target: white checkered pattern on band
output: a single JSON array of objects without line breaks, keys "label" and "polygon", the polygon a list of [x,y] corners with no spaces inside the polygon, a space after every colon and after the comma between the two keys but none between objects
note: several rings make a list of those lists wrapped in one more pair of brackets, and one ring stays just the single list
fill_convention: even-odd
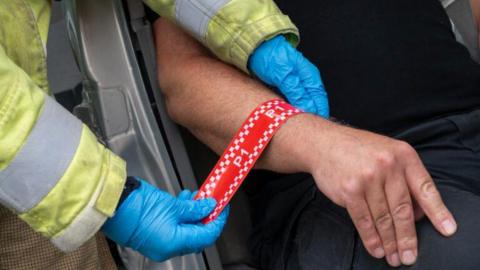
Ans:
[{"label": "white checkered pattern on band", "polygon": [[223,196],[217,203],[217,205],[213,212],[207,218],[207,220],[212,220],[217,217],[235,193],[250,170],[253,166],[255,161],[262,152],[275,132],[283,122],[291,116],[302,112],[297,109],[292,109],[284,110],[276,105],[286,103],[280,100],[272,100],[258,107],[245,122],[239,133],[235,136],[227,151],[225,151],[212,173],[202,187],[198,197],[202,199],[211,195],[216,187],[218,182],[236,156],[235,152],[239,150],[245,141],[245,137],[249,135],[251,130],[263,114],[275,107],[282,109],[280,114],[274,114],[273,122],[269,124],[267,129],[263,132],[263,136],[258,140],[257,144],[253,147],[253,151],[248,156],[248,158],[242,161],[241,168],[230,184],[227,190]]}]

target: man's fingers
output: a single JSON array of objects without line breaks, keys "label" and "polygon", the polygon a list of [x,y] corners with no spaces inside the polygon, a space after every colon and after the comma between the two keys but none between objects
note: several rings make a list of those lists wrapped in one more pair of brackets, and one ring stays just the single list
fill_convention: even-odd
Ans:
[{"label": "man's fingers", "polygon": [[411,197],[414,211],[414,215],[415,221],[419,221],[421,219],[425,216],[425,214],[424,212],[416,201],[414,197]]},{"label": "man's fingers", "polygon": [[412,180],[409,182],[417,182],[412,184],[413,193],[418,202],[420,206],[437,230],[446,236],[453,235],[457,229],[457,225],[451,213],[444,204],[439,192],[438,191],[430,177],[428,177],[421,179],[417,179],[417,181]]},{"label": "man's fingers", "polygon": [[368,188],[366,192],[366,200],[374,221],[376,229],[381,239],[388,263],[392,266],[396,267],[401,265],[401,263],[397,248],[394,223],[391,215],[384,188],[380,181],[372,183]]},{"label": "man's fingers", "polygon": [[402,171],[392,175],[385,185],[385,191],[390,209],[390,211],[395,229],[397,248],[401,262],[405,265],[411,265],[415,263],[417,256],[417,239],[412,201],[410,195],[407,184],[405,181],[403,171]]},{"label": "man's fingers", "polygon": [[373,256],[379,259],[385,257],[385,252],[383,248],[381,240],[376,230],[374,222],[367,204],[363,197],[357,197],[359,198],[354,198],[348,203],[346,207],[349,214],[352,220],[367,251]]},{"label": "man's fingers", "polygon": [[419,160],[414,164],[407,167],[406,172],[408,185],[415,199],[437,230],[445,236],[449,236],[455,233],[457,229],[457,225],[452,215],[443,202],[441,196],[432,179]]}]

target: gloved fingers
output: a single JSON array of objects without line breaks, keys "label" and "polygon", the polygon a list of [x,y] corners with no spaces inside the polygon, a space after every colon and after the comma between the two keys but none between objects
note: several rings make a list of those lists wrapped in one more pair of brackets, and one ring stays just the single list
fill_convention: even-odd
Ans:
[{"label": "gloved fingers", "polygon": [[187,242],[184,250],[188,251],[188,253],[196,253],[200,252],[207,247],[212,246],[218,238],[223,230],[227,220],[229,214],[230,208],[228,205],[217,218],[213,221],[207,224],[188,224],[182,225],[182,230],[185,230],[185,233],[191,236]]},{"label": "gloved fingers", "polygon": [[312,91],[314,92],[310,92],[310,97],[311,96],[317,110],[316,110],[315,114],[316,114],[326,119],[330,118],[329,117],[329,103],[327,93],[324,91]]},{"label": "gloved fingers", "polygon": [[328,118],[328,102],[319,71],[316,66],[311,63],[286,40],[285,37],[280,35],[261,44],[254,52],[249,62],[250,69],[254,73],[263,81],[278,88],[291,104],[307,112],[318,114]]},{"label": "gloved fingers", "polygon": [[314,102],[309,94],[303,86],[300,77],[294,73],[290,73],[283,81],[279,86],[279,89],[282,93],[287,99],[290,104],[307,112],[311,113],[315,113],[316,111],[315,103]]},{"label": "gloved fingers", "polygon": [[192,200],[195,198],[198,193],[198,190],[197,190],[193,192],[190,198]]},{"label": "gloved fingers", "polygon": [[178,194],[177,198],[180,200],[190,200],[192,195],[192,192],[190,190],[186,189],[182,191]]},{"label": "gloved fingers", "polygon": [[259,78],[265,83],[269,85],[273,85],[274,83],[272,80],[271,73],[269,68],[271,67],[271,62],[272,52],[276,46],[276,42],[269,40],[261,44],[252,54],[249,60],[248,64],[249,68],[252,72],[254,74]]},{"label": "gloved fingers", "polygon": [[212,198],[205,198],[207,199],[193,200],[188,200],[180,201],[180,205],[181,209],[180,208],[179,223],[194,223],[198,222],[207,216],[212,212],[216,205],[216,201]]},{"label": "gloved fingers", "polygon": [[323,88],[323,81],[322,81],[319,69],[312,63],[307,59],[300,53],[298,53],[297,64],[297,70],[298,74],[302,81],[302,83],[305,87],[318,89]]},{"label": "gloved fingers", "polygon": [[292,65],[290,64],[289,55],[293,49],[284,36],[280,35],[262,43],[254,52],[250,58],[248,66],[251,71],[266,84],[278,87],[280,83],[286,76],[286,75],[292,71]]},{"label": "gloved fingers", "polygon": [[303,85],[313,101],[316,108],[315,114],[319,115],[325,118],[329,118],[329,109],[328,96],[321,78],[320,72],[317,67],[313,64],[307,59],[300,54],[301,59],[299,59],[298,64],[298,73],[301,79]]},{"label": "gloved fingers", "polygon": [[216,226],[219,226],[220,228],[220,232],[222,231],[227,221],[230,211],[230,205],[227,205],[217,218],[213,221],[211,223],[217,222]]}]

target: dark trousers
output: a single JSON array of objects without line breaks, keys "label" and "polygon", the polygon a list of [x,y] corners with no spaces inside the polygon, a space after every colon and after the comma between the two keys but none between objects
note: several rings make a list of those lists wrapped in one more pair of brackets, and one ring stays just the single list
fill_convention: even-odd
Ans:
[{"label": "dark trousers", "polygon": [[[416,264],[410,267],[390,268],[383,259],[379,260],[372,257],[365,250],[345,209],[337,206],[316,189],[310,176],[289,176],[283,180],[291,182],[298,178],[298,183],[281,189],[269,197],[262,194],[256,198],[264,197],[261,203],[264,213],[257,213],[255,232],[252,239],[253,252],[262,269],[301,269],[310,270],[358,269],[363,270],[386,269],[438,270],[447,269],[480,269],[480,111],[442,118],[416,126],[396,136],[398,139],[407,141],[417,150],[424,164],[434,179],[445,203],[458,222],[458,232],[450,238],[443,237],[435,230],[429,220],[425,218],[416,224],[419,243],[419,256]],[[293,199],[293,203],[286,202]]]}]

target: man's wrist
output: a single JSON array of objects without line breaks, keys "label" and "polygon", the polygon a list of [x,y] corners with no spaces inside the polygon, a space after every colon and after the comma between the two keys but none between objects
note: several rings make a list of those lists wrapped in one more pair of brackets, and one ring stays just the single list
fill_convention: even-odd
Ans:
[{"label": "man's wrist", "polygon": [[320,159],[320,155],[324,147],[323,144],[327,143],[325,135],[335,124],[316,115],[305,113],[294,117],[284,124],[273,138],[269,146],[262,157],[257,164],[257,168],[272,170],[277,172],[286,173],[305,172],[312,173]]}]

